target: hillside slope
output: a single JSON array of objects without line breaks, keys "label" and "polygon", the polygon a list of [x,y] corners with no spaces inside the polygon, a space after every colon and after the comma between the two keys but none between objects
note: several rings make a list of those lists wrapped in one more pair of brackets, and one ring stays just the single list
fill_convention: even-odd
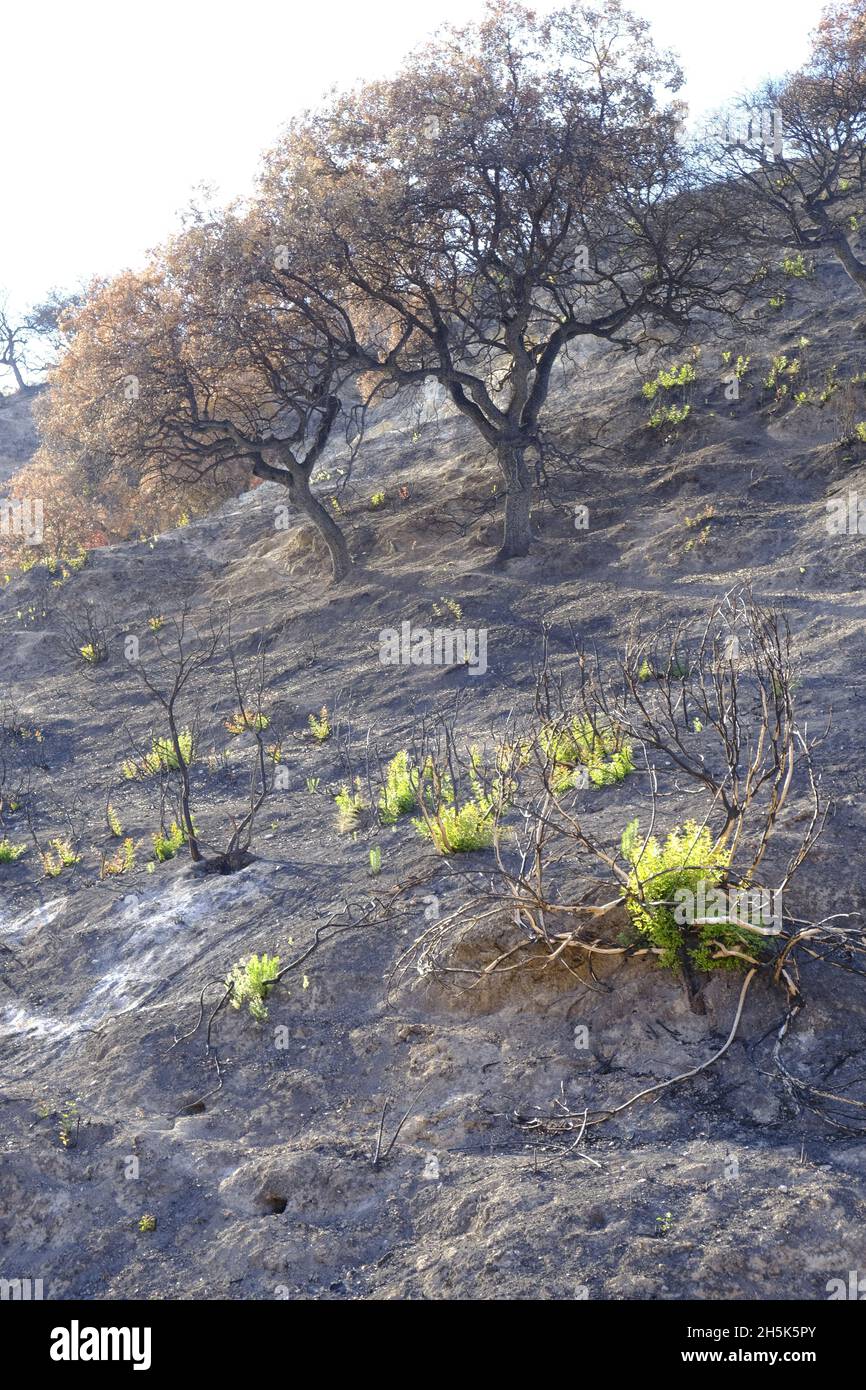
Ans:
[{"label": "hillside slope", "polygon": [[[772,1063],[781,998],[762,982],[753,988],[737,1040],[718,1065],[591,1130],[579,1146],[557,1117],[608,1105],[707,1060],[729,1036],[740,980],[713,974],[695,1013],[677,980],[639,959],[598,966],[593,976],[538,963],[488,981],[420,975],[390,988],[395,965],[433,912],[443,916],[491,879],[492,852],[443,859],[407,823],[340,834],[330,794],[347,774],[340,748],[387,759],[406,744],[424,711],[451,709],[465,738],[485,742],[516,712],[530,710],[544,624],[557,657],[574,669],[573,632],[605,658],[620,650],[630,623],[699,622],[718,596],[745,582],[788,617],[797,656],[800,718],[830,730],[819,751],[822,789],[835,803],[824,835],[791,892],[795,916],[862,912],[866,898],[857,860],[864,836],[866,536],[828,533],[827,498],[866,488],[866,443],[838,444],[848,417],[866,421],[866,345],[862,304],[835,263],[819,263],[814,280],[793,281],[771,338],[703,340],[688,422],[667,439],[651,428],[634,362],[601,344],[575,356],[559,375],[553,401],[562,456],[531,557],[493,570],[495,470],[461,418],[380,415],[339,498],[359,563],[347,582],[328,590],[316,538],[306,525],[274,526],[282,495],[270,484],[156,541],[102,549],[59,589],[39,566],[0,592],[0,656],[18,729],[30,732],[34,822],[40,841],[74,831],[82,862],[46,879],[21,814],[7,832],[29,850],[0,871],[1,1276],[43,1278],[48,1298],[826,1298],[827,1281],[866,1267],[865,1161],[855,1110],[835,1126],[803,1104]],[[284,733],[286,784],[265,806],[252,865],[233,875],[205,875],[179,858],[146,868],[160,811],[155,792],[124,781],[119,766],[155,732],[153,710],[122,651],[131,632],[149,653],[147,617],[170,616],[184,600],[198,623],[229,603],[242,652],[267,639],[271,705]],[[866,1044],[866,986],[857,976],[803,959],[804,1010],[786,1059],[799,1076],[866,1103],[859,1059]],[[244,797],[243,747],[223,727],[237,704],[226,663],[214,664],[197,718],[211,762],[195,767],[196,817],[215,841]],[[432,625],[445,599],[459,605],[463,625],[487,630],[487,669],[383,666],[378,657],[382,629]],[[213,1022],[214,1055],[196,1021],[220,1000],[220,982],[240,957],[264,950],[299,963],[272,996],[266,1024],[227,1009]],[[614,836],[648,805],[645,772],[591,794],[598,833]],[[111,638],[110,661],[90,671],[70,655],[63,624],[93,602]],[[109,798],[137,851],[134,870],[100,879],[101,857],[118,852],[104,819]],[[505,921],[467,941],[457,966],[485,964],[510,945]],[[726,401],[720,381],[723,351],[752,357],[737,402]],[[305,736],[309,715],[328,707],[335,735],[321,745]],[[334,495],[347,459],[335,448],[324,463],[323,493]],[[384,1143],[410,1112],[386,1161],[371,1165],[385,1103]],[[689,811],[683,787],[662,802],[672,824]],[[763,385],[783,353],[787,396]],[[382,874],[370,876],[369,849],[381,848]],[[589,507],[588,529],[574,526],[574,506]],[[795,409],[795,389],[815,396]]]},{"label": "hillside slope", "polygon": [[0,487],[4,484],[20,466],[29,460],[38,445],[38,439],[32,416],[33,394],[17,392],[9,395],[0,395]]}]

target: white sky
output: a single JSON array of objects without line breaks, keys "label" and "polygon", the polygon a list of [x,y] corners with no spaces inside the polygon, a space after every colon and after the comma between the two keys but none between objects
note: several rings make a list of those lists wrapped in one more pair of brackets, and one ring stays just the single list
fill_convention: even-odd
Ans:
[{"label": "white sky", "polygon": [[[0,159],[0,287],[20,309],[53,287],[70,288],[94,273],[109,273],[140,263],[147,248],[170,232],[196,184],[211,183],[225,199],[248,190],[261,150],[272,143],[288,116],[317,101],[327,87],[392,72],[403,54],[445,19],[462,20],[481,13],[482,0],[362,0],[280,0],[207,0],[149,0],[143,5],[118,4],[116,0],[28,0],[5,7],[1,24],[4,132]],[[692,111],[714,107],[734,93],[802,61],[822,0],[730,0],[711,6],[698,0],[632,0],[631,8],[651,20],[658,43],[677,49],[685,68]],[[550,9],[550,0],[538,0],[536,9]]]}]

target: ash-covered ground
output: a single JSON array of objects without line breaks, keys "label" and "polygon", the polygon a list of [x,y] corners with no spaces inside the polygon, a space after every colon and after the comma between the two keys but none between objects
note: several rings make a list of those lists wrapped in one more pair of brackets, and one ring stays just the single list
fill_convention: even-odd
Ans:
[{"label": "ash-covered ground", "polygon": [[[827,500],[866,490],[866,444],[839,442],[866,411],[866,338],[859,299],[836,263],[819,262],[814,280],[794,281],[772,337],[703,339],[688,425],[667,441],[650,428],[635,361],[601,344],[566,364],[551,402],[560,452],[530,558],[494,568],[496,471],[467,423],[443,409],[374,420],[344,488],[345,453],[335,448],[323,464],[322,496],[337,495],[358,564],[349,579],[331,589],[316,536],[298,520],[279,530],[280,491],[268,484],[168,535],[99,551],[58,589],[42,565],[11,579],[0,594],[0,667],[28,770],[37,839],[73,834],[81,862],[46,878],[22,808],[5,827],[27,853],[0,868],[0,1277],[43,1279],[46,1298],[826,1299],[828,1282],[866,1268],[865,1151],[852,1103],[843,1125],[815,1112],[786,1087],[772,1058],[785,998],[763,978],[751,990],[737,1039],[717,1065],[577,1136],[551,1122],[564,1112],[614,1105],[655,1082],[700,1065],[726,1041],[742,981],[720,972],[700,984],[705,1013],[694,1012],[679,981],[643,959],[619,959],[588,972],[537,965],[489,979],[414,976],[393,988],[393,968],[434,911],[445,915],[491,880],[493,852],[445,859],[404,820],[340,833],[331,796],[344,775],[341,746],[393,757],[424,710],[454,709],[465,738],[483,740],[531,708],[544,624],[565,670],[574,659],[573,636],[612,660],[632,625],[700,621],[712,603],[741,583],[786,616],[795,643],[799,719],[829,732],[815,754],[823,798],[833,804],[822,839],[790,890],[789,911],[806,919],[862,911],[866,534],[829,534]],[[254,862],[235,875],[202,874],[181,857],[149,867],[160,810],[146,784],[123,779],[120,765],[153,734],[155,711],[123,650],[131,632],[149,659],[148,616],[171,615],[185,602],[196,624],[230,604],[240,652],[267,643],[268,693],[283,742],[285,777],[259,816]],[[866,982],[804,956],[800,983],[806,1002],[787,1043],[787,1067],[812,1085],[865,1102]],[[236,705],[227,663],[215,663],[196,712],[208,754],[194,765],[194,809],[202,832],[216,842],[245,799],[251,740],[224,729]],[[378,634],[403,622],[430,627],[445,600],[459,606],[462,625],[487,631],[487,671],[381,665]],[[270,997],[267,1022],[225,1008],[212,1024],[220,1075],[197,1022],[204,986],[207,1015],[232,964],[253,951],[300,958],[319,943]],[[593,826],[611,838],[649,805],[641,770],[618,786],[593,790]],[[110,628],[110,660],[91,669],[70,654],[63,623],[89,601]],[[509,944],[508,923],[493,920],[462,945],[458,965],[482,965]],[[108,800],[135,846],[135,868],[100,878],[103,857],[119,853],[104,816]],[[752,357],[737,402],[724,397],[722,351]],[[340,733],[320,745],[307,736],[308,718],[326,705]],[[660,789],[660,815],[681,819],[686,791],[673,783]],[[783,398],[765,383],[780,355],[797,364]],[[371,1163],[385,1105],[384,1146],[410,1111],[387,1158]],[[783,851],[809,805],[798,790]],[[574,526],[574,506],[588,507],[589,528]],[[382,872],[371,876],[369,849],[379,847]]]}]

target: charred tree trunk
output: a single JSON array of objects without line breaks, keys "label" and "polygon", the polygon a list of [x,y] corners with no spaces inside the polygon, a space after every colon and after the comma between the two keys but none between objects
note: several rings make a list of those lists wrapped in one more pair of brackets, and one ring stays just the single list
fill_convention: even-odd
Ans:
[{"label": "charred tree trunk", "polygon": [[175,712],[176,690],[167,704],[167,713],[171,740],[181,779],[181,819],[191,860],[196,863],[201,862],[203,858],[199,845],[191,811],[191,785],[188,764],[182,750]]},{"label": "charred tree trunk", "polygon": [[317,529],[329,552],[333,580],[337,582],[348,574],[352,563],[345,536],[336,521],[312,493],[307,472],[293,460],[287,460],[285,466],[275,467],[259,455],[255,460],[253,471],[255,476],[279,483],[287,488],[292,499]]},{"label": "charred tree trunk", "polygon": [[834,253],[852,280],[858,287],[862,294],[866,295],[866,264],[857,257],[844,234],[840,233],[832,239],[831,245]]},{"label": "charred tree trunk", "polygon": [[10,340],[5,351],[0,359],[0,365],[6,365],[12,372],[14,377],[19,391],[24,393],[28,392],[29,388],[27,383],[23,377],[19,367],[14,343]]},{"label": "charred tree trunk", "polygon": [[497,448],[497,461],[505,482],[505,509],[503,539],[497,555],[497,561],[526,556],[529,552],[532,538],[531,529],[532,477],[525,460],[526,445],[522,442],[502,441]]},{"label": "charred tree trunk", "polygon": [[295,478],[292,495],[299,508],[308,516],[322,537],[328,549],[331,561],[333,578],[335,582],[345,577],[351,568],[352,563],[345,536],[337,523],[328,511],[313,494],[306,473]]}]

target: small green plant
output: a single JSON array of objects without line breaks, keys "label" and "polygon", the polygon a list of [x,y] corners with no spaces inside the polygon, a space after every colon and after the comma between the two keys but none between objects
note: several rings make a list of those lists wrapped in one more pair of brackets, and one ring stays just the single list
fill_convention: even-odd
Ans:
[{"label": "small green plant", "polygon": [[64,1104],[59,1113],[58,1135],[61,1145],[65,1148],[74,1147],[77,1142],[80,1125],[80,1119],[76,1100],[71,1100]]},{"label": "small green plant", "polygon": [[369,860],[370,872],[372,876],[378,876],[381,871],[382,863],[382,854],[380,846],[373,846],[369,852]]},{"label": "small green plant", "polygon": [[310,714],[308,721],[310,731],[314,739],[321,743],[330,738],[332,731],[329,713],[327,706],[323,706],[318,716]]},{"label": "small green plant", "polygon": [[418,800],[421,816],[413,819],[413,824],[420,835],[430,839],[441,854],[474,852],[491,847],[496,841],[498,819],[513,798],[515,783],[499,760],[489,786],[485,782],[477,747],[470,750],[469,780],[472,796],[459,805],[450,777],[437,769],[432,758],[428,758],[420,775]]},{"label": "small green plant", "polygon": [[249,730],[261,731],[269,727],[270,721],[269,717],[260,711],[250,713],[245,710],[237,710],[225,722],[225,727],[232,736],[238,736]]},{"label": "small green plant", "polygon": [[649,401],[653,401],[660,390],[670,390],[676,388],[682,388],[693,384],[698,377],[693,363],[687,362],[680,365],[675,365],[668,369],[660,371],[654,380],[645,382],[642,387],[642,395]]},{"label": "small green plant", "polygon": [[731,852],[723,846],[715,846],[709,828],[690,821],[671,830],[662,844],[652,835],[643,843],[637,818],[628,824],[621,840],[621,852],[629,867],[626,905],[634,927],[660,949],[659,965],[675,970],[681,968],[685,951],[699,970],[740,969],[747,963],[739,956],[717,956],[713,951],[714,944],[753,956],[757,948],[755,934],[717,918],[707,922],[694,922],[695,905],[725,879]]},{"label": "small green plant", "polygon": [[786,295],[782,292],[770,297],[768,302],[770,307],[779,312],[784,306],[786,302]]},{"label": "small green plant", "polygon": [[156,615],[148,618],[148,626],[151,631],[155,633],[159,632],[164,625],[165,618],[161,615]]},{"label": "small green plant", "polygon": [[69,840],[56,838],[49,841],[50,848],[42,854],[43,869],[47,877],[58,877],[64,868],[73,866],[81,861],[81,856],[76,853]]},{"label": "small green plant", "polygon": [[691,412],[691,407],[687,404],[681,406],[662,404],[655,408],[648,421],[648,425],[652,428],[660,428],[664,426],[670,426],[676,428],[685,423]]},{"label": "small green plant", "polygon": [[254,954],[234,965],[225,980],[226,987],[231,993],[230,1001],[233,1008],[240,1009],[246,1004],[252,1017],[259,1022],[266,1021],[268,1014],[266,1000],[279,974],[280,958],[263,953],[261,957]]},{"label": "small green plant", "polygon": [[715,517],[715,507],[711,503],[693,517],[685,516],[684,521],[685,528],[696,533],[687,538],[684,548],[684,552],[690,552],[697,546],[706,545],[710,538],[712,521]]},{"label": "small green plant", "polygon": [[866,443],[866,421],[861,421],[855,427],[855,437],[861,442]]},{"label": "small green plant", "polygon": [[43,740],[44,736],[41,730],[32,726],[21,724],[7,729],[7,733],[15,739],[26,742],[32,739],[40,744]]},{"label": "small green plant", "polygon": [[798,252],[796,256],[786,257],[782,260],[780,268],[787,278],[810,278],[814,273],[813,263],[805,260],[802,252]]},{"label": "small green plant", "polygon": [[659,1236],[664,1236],[668,1234],[672,1228],[673,1224],[672,1212],[668,1211],[662,1216],[656,1216],[656,1231]]},{"label": "small green plant", "polygon": [[109,802],[106,808],[106,818],[109,830],[114,837],[118,839],[122,838],[124,833],[123,827],[120,818],[112,804]]},{"label": "small green plant", "polygon": [[311,776],[306,778],[306,788],[309,793],[315,795],[319,789],[321,781],[320,777]]},{"label": "small green plant", "polygon": [[186,835],[184,829],[174,820],[168,830],[163,827],[152,835],[155,857],[157,862],[166,862],[174,857],[186,842]]},{"label": "small green plant", "polygon": [[825,373],[825,382],[824,386],[819,393],[818,398],[821,406],[825,406],[840,389],[842,384],[838,379],[837,370],[837,365],[833,364]]},{"label": "small green plant", "polygon": [[344,833],[353,833],[360,827],[365,811],[369,810],[369,803],[364,793],[361,777],[356,777],[352,786],[344,784],[335,795],[335,801],[338,812],[338,829]]},{"label": "small green plant", "polygon": [[26,846],[13,844],[7,837],[0,841],[0,864],[6,864],[14,862],[20,858],[26,851]]},{"label": "small green plant", "polygon": [[135,869],[135,853],[134,842],[131,837],[126,837],[117,854],[112,857],[104,857],[101,872],[101,878],[120,876]]},{"label": "small green plant", "polygon": [[79,651],[84,661],[90,665],[95,665],[99,664],[106,659],[107,653],[102,645],[97,642],[90,642],[80,647]]},{"label": "small green plant", "polygon": [[[138,776],[152,776],[162,771],[179,770],[180,766],[172,739],[168,737],[153,738],[151,749],[141,760],[125,760],[120,771],[128,781]],[[193,736],[189,730],[179,732],[178,740],[181,756],[185,764],[190,765],[193,760]]]},{"label": "small green plant", "polygon": [[379,819],[383,825],[392,825],[402,816],[410,813],[417,809],[420,778],[418,770],[410,765],[408,753],[402,749],[391,759],[386,770],[385,782],[378,799]]},{"label": "small green plant", "polygon": [[739,354],[734,363],[732,351],[724,351],[721,355],[722,364],[727,368],[730,368],[733,375],[737,380],[742,380],[748,372],[751,362],[751,357]]},{"label": "small green plant", "polygon": [[157,1218],[153,1214],[145,1213],[140,1218],[138,1224],[138,1230],[142,1233],[151,1233],[155,1231],[157,1227]]},{"label": "small green plant", "polygon": [[371,505],[372,509],[379,509],[385,505],[386,499],[386,495],[384,491],[378,491],[371,496]]},{"label": "small green plant", "polygon": [[432,840],[438,850],[444,854],[473,852],[491,847],[495,840],[495,824],[493,807],[484,796],[480,799],[474,798],[458,807],[444,804],[426,820],[416,818],[413,823],[421,835]]},{"label": "small green plant", "polygon": [[440,596],[440,600],[432,604],[432,615],[435,619],[450,617],[454,619],[458,623],[462,621],[463,615],[462,605],[456,600],[444,596]]},{"label": "small green plant", "polygon": [[786,354],[779,354],[772,359],[770,369],[764,381],[765,388],[775,391],[776,400],[782,400],[789,392],[789,382],[783,378],[794,378],[799,374],[801,367],[801,362],[800,358],[789,359]]},{"label": "small green plant", "polygon": [[552,764],[551,785],[555,792],[562,793],[587,783],[597,786],[606,786],[620,782],[634,770],[631,746],[615,728],[594,724],[591,719],[575,716],[569,721],[543,725],[539,734],[539,743],[548,763]]}]

